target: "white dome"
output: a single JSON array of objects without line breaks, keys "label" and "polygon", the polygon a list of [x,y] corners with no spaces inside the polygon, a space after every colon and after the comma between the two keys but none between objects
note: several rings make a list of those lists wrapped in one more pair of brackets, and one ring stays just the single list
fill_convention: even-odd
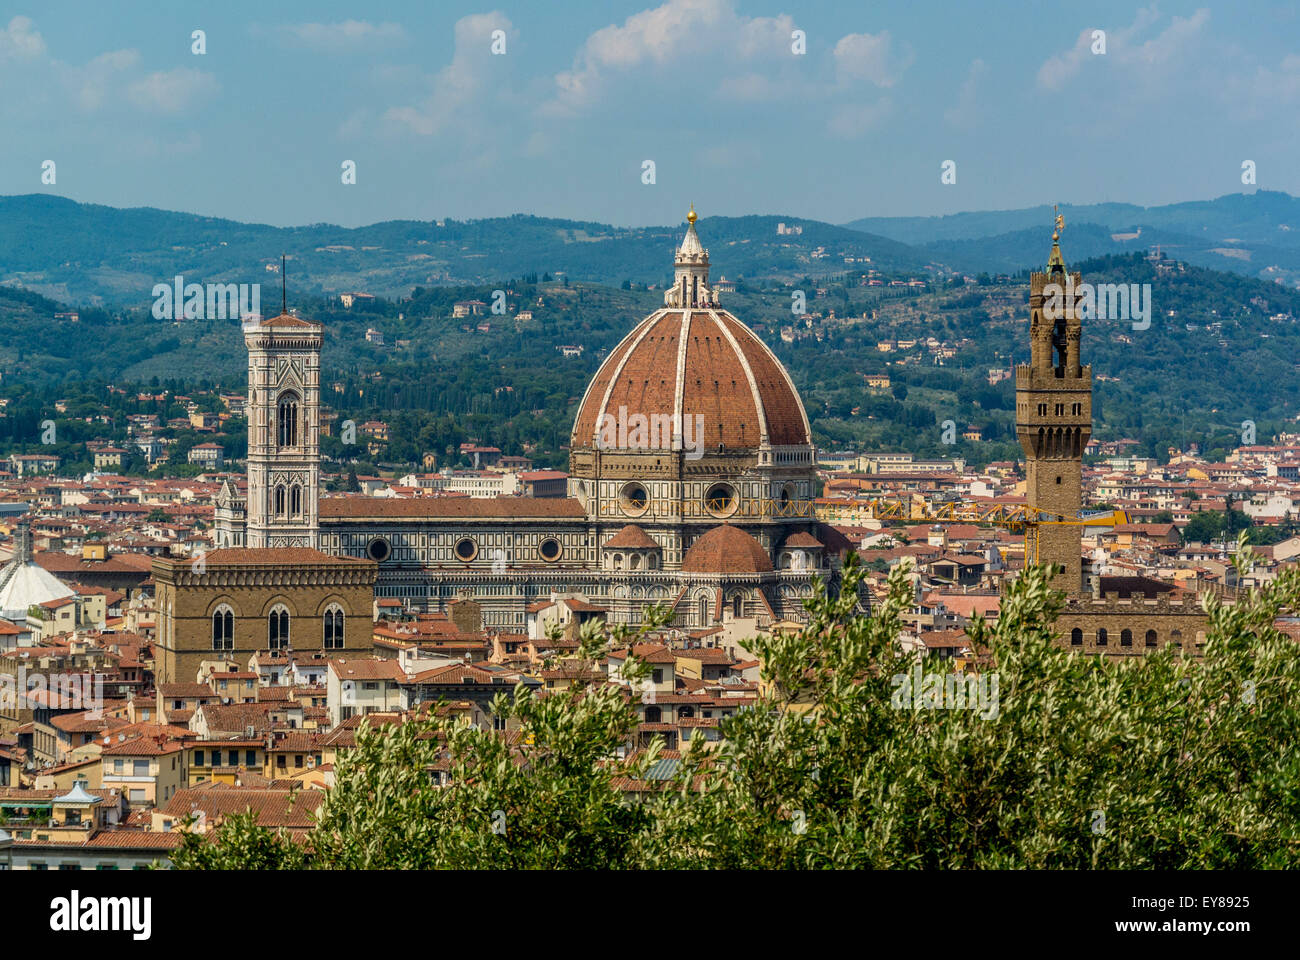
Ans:
[{"label": "white dome", "polygon": [[33,562],[24,563],[14,560],[0,572],[0,617],[21,622],[26,620],[28,609],[34,605],[72,596],[74,592],[55,576]]}]

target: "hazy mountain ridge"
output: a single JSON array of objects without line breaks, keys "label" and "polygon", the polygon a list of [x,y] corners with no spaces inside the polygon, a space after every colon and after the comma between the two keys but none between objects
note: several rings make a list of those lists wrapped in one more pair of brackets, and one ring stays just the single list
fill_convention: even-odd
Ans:
[{"label": "hazy mountain ridge", "polygon": [[[62,302],[136,307],[151,300],[153,287],[181,274],[189,283],[241,282],[277,286],[280,253],[289,256],[288,281],[297,292],[325,295],[351,291],[402,297],[418,286],[485,283],[531,273],[564,272],[569,278],[618,286],[623,280],[661,284],[671,279],[672,253],[685,227],[621,228],[603,224],[519,215],[475,221],[390,221],[354,228],[323,224],[283,228],[145,208],[122,210],[43,195],[0,198],[0,221],[8,226],[0,237],[0,283],[34,290]],[[719,276],[737,277],[821,275],[842,270],[846,256],[889,271],[921,271],[927,255],[895,241],[821,222],[786,220],[803,226],[801,234],[777,235],[778,216],[708,217],[698,224]]]},{"label": "hazy mountain ridge", "polygon": [[[1253,193],[1231,193],[1215,199],[1149,207],[1120,203],[1060,206],[1067,225],[1063,242],[1075,258],[1109,255],[1159,246],[1166,256],[1201,266],[1293,284],[1300,283],[1300,199],[1283,192],[1260,190]],[[932,259],[958,270],[1011,272],[1042,261],[1045,235],[1052,225],[1052,206],[1043,205],[1017,210],[973,212],[931,217],[861,218],[845,225],[914,246]]]}]

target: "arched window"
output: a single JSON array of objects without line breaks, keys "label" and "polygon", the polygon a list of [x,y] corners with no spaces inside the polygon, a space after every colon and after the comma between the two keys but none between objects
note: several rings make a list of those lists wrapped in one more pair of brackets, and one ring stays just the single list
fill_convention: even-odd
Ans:
[{"label": "arched window", "polygon": [[1083,631],[1077,627],[1071,630],[1071,645],[1082,645],[1083,641]]},{"label": "arched window", "polygon": [[229,650],[233,648],[233,612],[228,605],[222,604],[212,613],[212,650]]},{"label": "arched window", "polygon": [[1132,630],[1126,628],[1121,631],[1120,644],[1124,647],[1131,647],[1133,642]]},{"label": "arched window", "polygon": [[274,515],[278,517],[283,517],[286,512],[286,495],[284,485],[277,485],[274,489]]},{"label": "arched window", "polygon": [[278,446],[284,447],[296,446],[299,442],[299,408],[298,397],[292,393],[286,393],[281,396],[277,403],[276,420],[277,440]]},{"label": "arched window", "polygon": [[1098,628],[1096,639],[1097,646],[1103,646],[1108,644],[1108,634],[1106,628]]},{"label": "arched window", "polygon": [[300,516],[302,512],[302,487],[296,484],[290,488],[289,495],[289,511],[291,516]]},{"label": "arched window", "polygon": [[278,604],[268,613],[268,649],[273,650],[288,648],[290,641],[290,618],[288,610],[285,606]]},{"label": "arched window", "polygon": [[1149,629],[1145,635],[1145,645],[1148,647],[1156,647],[1158,640],[1156,631],[1153,629]]},{"label": "arched window", "polygon": [[740,594],[736,594],[732,599],[732,608],[733,617],[738,618],[743,617],[743,603],[744,597]]},{"label": "arched window", "polygon": [[698,607],[700,626],[707,626],[709,622],[709,598],[705,595],[701,595],[698,599]]},{"label": "arched window", "polygon": [[342,649],[344,645],[344,614],[342,608],[335,603],[326,609],[323,619],[323,649]]}]

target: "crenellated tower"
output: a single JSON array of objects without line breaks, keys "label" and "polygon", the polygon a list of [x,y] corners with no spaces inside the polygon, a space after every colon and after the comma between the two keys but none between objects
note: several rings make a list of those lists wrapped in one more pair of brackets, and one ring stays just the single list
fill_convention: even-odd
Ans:
[{"label": "crenellated tower", "polygon": [[1052,582],[1073,597],[1082,592],[1081,527],[1076,524],[1053,524],[1052,518],[1078,518],[1082,505],[1082,454],[1090,439],[1092,424],[1092,367],[1081,364],[1080,273],[1067,273],[1059,245],[1063,220],[1058,214],[1046,271],[1031,273],[1030,298],[1030,362],[1016,367],[1017,436],[1025,455],[1028,505],[1039,512],[1039,522],[1026,532],[1026,562],[1053,563],[1064,569]]}]

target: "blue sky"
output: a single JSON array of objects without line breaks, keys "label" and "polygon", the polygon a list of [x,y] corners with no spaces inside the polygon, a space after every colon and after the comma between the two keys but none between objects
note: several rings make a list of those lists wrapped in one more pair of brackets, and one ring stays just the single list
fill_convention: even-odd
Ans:
[{"label": "blue sky", "polygon": [[[219,5],[49,2],[0,9],[0,194],[44,192],[115,206],[152,206],[282,225],[328,222],[355,225],[393,218],[475,218],[523,212],[627,225],[678,223],[689,200],[706,216],[769,213],[842,222],[862,216],[936,214],[1057,202],[1125,201],[1152,205],[1241,191],[1241,161],[1255,161],[1259,186],[1300,194],[1300,2],[1135,5],[1131,3],[790,3],[713,0],[539,2],[483,7],[454,3],[228,2]],[[56,161],[57,184],[41,185],[41,163]],[[1106,30],[1106,55],[1091,53],[1093,29]],[[357,184],[341,184],[341,163],[356,161]],[[940,183],[943,161],[956,161],[957,183]],[[206,55],[190,52],[195,29],[206,31]],[[506,54],[491,54],[493,30],[505,31]],[[806,54],[792,53],[793,30],[805,31]],[[644,160],[655,161],[656,183],[642,184]]]}]

